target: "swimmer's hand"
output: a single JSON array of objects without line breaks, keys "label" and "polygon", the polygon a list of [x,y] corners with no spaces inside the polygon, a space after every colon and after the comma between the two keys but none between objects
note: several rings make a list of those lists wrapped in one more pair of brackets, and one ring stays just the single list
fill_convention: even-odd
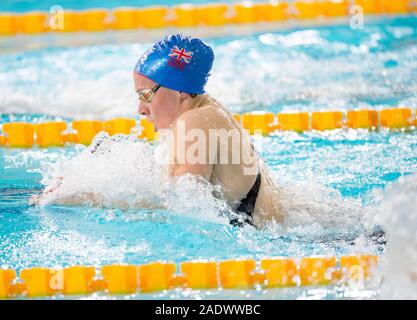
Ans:
[{"label": "swimmer's hand", "polygon": [[45,199],[51,194],[55,191],[62,185],[63,177],[58,177],[54,185],[49,187],[45,189],[42,193],[33,195],[29,198],[29,202],[28,200],[29,205],[40,205],[43,199],[44,200]]}]

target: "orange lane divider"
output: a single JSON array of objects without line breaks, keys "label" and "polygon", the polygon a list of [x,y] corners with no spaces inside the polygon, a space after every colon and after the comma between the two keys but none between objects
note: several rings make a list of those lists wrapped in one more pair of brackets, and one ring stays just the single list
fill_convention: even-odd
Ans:
[{"label": "orange lane divider", "polygon": [[89,10],[86,10],[81,12],[80,19],[80,23],[82,30],[87,31],[103,31],[108,28],[106,27],[110,24],[107,21],[109,14],[108,10],[102,9],[93,9]]},{"label": "orange lane divider", "polygon": [[211,289],[219,287],[217,272],[217,262],[183,262],[180,266],[180,271],[184,275],[186,282],[187,287],[194,289]]},{"label": "orange lane divider", "polygon": [[139,28],[141,23],[140,21],[141,17],[141,10],[136,8],[117,8],[112,11],[113,16],[113,20],[112,25],[113,29],[119,30],[134,29]]},{"label": "orange lane divider", "polygon": [[287,131],[287,130],[300,132],[309,130],[309,116],[307,112],[297,112],[293,113],[278,113],[277,117],[278,119],[278,129],[281,130]]},{"label": "orange lane divider", "polygon": [[110,120],[104,122],[104,130],[110,134],[110,135],[121,134],[130,134],[135,127],[136,127],[136,121],[135,119],[125,118],[119,118]]},{"label": "orange lane divider", "polygon": [[242,116],[242,125],[250,134],[261,133],[262,135],[266,135],[275,130],[275,123],[274,125],[275,117],[272,112],[252,112],[250,113],[244,113]]},{"label": "orange lane divider", "polygon": [[56,293],[59,286],[59,276],[57,276],[57,272],[51,269],[45,268],[40,268],[37,267],[29,269],[25,269],[20,272],[20,279],[23,281],[26,288],[26,292],[27,296],[32,297],[50,296]]},{"label": "orange lane divider", "polygon": [[15,270],[7,269],[0,269],[0,299],[6,297],[11,296],[11,292],[10,288],[13,280],[16,278],[16,274]]},{"label": "orange lane divider", "polygon": [[288,19],[289,15],[289,7],[288,3],[284,2],[270,2],[268,3],[256,3],[255,5],[255,9],[259,18],[257,19],[260,20],[269,22],[278,21],[282,21]]},{"label": "orange lane divider", "polygon": [[221,286],[225,289],[248,289],[253,287],[254,283],[250,274],[253,273],[256,267],[256,263],[255,260],[231,260],[229,261],[223,261],[219,263],[220,278],[220,282]]},{"label": "orange lane divider", "polygon": [[312,1],[297,0],[293,3],[295,10],[293,14],[294,17],[300,19],[314,19],[321,15],[320,4],[320,3]]},{"label": "orange lane divider", "polygon": [[261,20],[259,14],[258,16],[258,11],[256,5],[252,2],[246,1],[248,2],[244,2],[238,3],[233,4],[233,10],[234,14],[230,21],[234,23],[253,23],[257,22]]},{"label": "orange lane divider", "polygon": [[300,281],[301,285],[327,285],[332,283],[333,279],[333,273],[336,269],[336,257],[309,257],[307,258],[302,258],[300,264]]},{"label": "orange lane divider", "polygon": [[229,22],[228,21],[228,17],[227,19],[226,14],[227,13],[229,8],[227,4],[215,3],[217,4],[210,4],[202,5],[200,9],[200,17],[201,21],[204,25],[213,26],[220,26],[224,25]]},{"label": "orange lane divider", "polygon": [[75,136],[76,142],[81,144],[88,145],[90,144],[97,133],[103,130],[103,124],[101,121],[89,120],[78,120],[72,122],[72,129],[76,131]]},{"label": "orange lane divider", "polygon": [[151,292],[165,290],[170,289],[173,287],[172,285],[175,279],[174,276],[176,269],[176,265],[173,263],[159,263],[158,262],[139,266],[139,287],[141,292]]},{"label": "orange lane divider", "polygon": [[352,255],[350,256],[344,256],[340,257],[340,268],[346,279],[350,279],[356,276],[357,273],[361,273],[365,279],[371,276],[372,272],[376,268],[378,264],[378,260],[377,256],[363,255]]},{"label": "orange lane divider", "polygon": [[356,5],[362,8],[364,14],[380,14],[383,12],[380,4],[380,0],[356,0],[354,1],[355,5]]},{"label": "orange lane divider", "polygon": [[[65,32],[118,30],[124,30],[141,28],[192,27],[199,25],[218,26],[229,24],[241,24],[256,23],[266,21],[281,21],[291,18],[302,20],[309,19],[347,17],[352,4],[361,8],[365,14],[405,14],[417,12],[417,5],[415,0],[318,0],[296,0],[294,1],[266,1],[262,2],[246,1],[235,2],[230,4],[224,3],[212,3],[196,5],[186,3],[173,6],[125,7],[115,8],[111,10],[103,9],[91,9],[80,11],[66,10],[62,12],[50,14],[46,12],[34,11],[19,14],[0,12],[0,35],[12,36],[18,33],[34,34],[52,31]],[[52,24],[63,17],[63,25],[55,29]]]},{"label": "orange lane divider", "polygon": [[[269,112],[259,111],[240,114],[232,114],[233,118],[250,134],[268,135],[278,130],[287,131],[303,132],[311,129],[321,131],[345,128],[374,130],[380,128],[386,128],[390,130],[396,130],[404,128],[414,129],[417,124],[417,119],[410,108],[389,108],[378,111],[366,109],[348,110],[345,114],[341,111],[289,112],[283,112],[276,114]],[[68,143],[77,143],[89,145],[98,132],[105,131],[111,135],[118,134],[136,134],[139,139],[153,141],[159,138],[159,132],[155,131],[155,126],[145,118],[140,119],[138,127],[136,120],[131,118],[116,118],[107,121],[85,120],[74,120],[69,131],[66,123],[61,121],[35,124],[20,122],[4,123],[0,135],[0,146],[16,148],[28,148],[35,145],[42,147],[62,146]]]},{"label": "orange lane divider", "polygon": [[140,125],[142,129],[141,132],[141,134],[139,136],[140,139],[144,139],[148,141],[152,141],[158,138],[158,132],[155,131],[155,127],[151,122],[146,119],[141,119],[140,121]]},{"label": "orange lane divider", "polygon": [[62,290],[63,294],[68,295],[78,294],[77,295],[92,293],[90,292],[98,291],[97,288],[93,287],[94,278],[96,274],[95,268],[90,266],[72,266],[62,270],[63,281],[63,286]]},{"label": "orange lane divider", "polygon": [[48,13],[39,11],[32,11],[34,12],[29,12],[21,14],[22,15],[17,15],[18,30],[23,33],[27,34],[31,34],[42,33],[49,31],[48,23],[49,19]]},{"label": "orange lane divider", "polygon": [[169,12],[169,8],[162,6],[156,6],[152,7],[146,7],[141,10],[141,25],[145,28],[158,28],[167,27],[168,25],[167,17]]},{"label": "orange lane divider", "polygon": [[108,293],[115,294],[129,294],[137,292],[139,275],[138,272],[138,267],[133,265],[110,265],[108,266],[103,266],[101,269],[101,273],[106,284],[106,289]]},{"label": "orange lane divider", "polygon": [[47,122],[35,125],[36,141],[37,145],[41,147],[62,146],[64,145],[64,141],[62,133],[67,129],[67,122]]},{"label": "orange lane divider", "polygon": [[14,35],[19,32],[18,20],[18,16],[8,13],[0,13],[0,36],[9,36]]},{"label": "orange lane divider", "polygon": [[340,111],[323,111],[321,112],[312,112],[312,126],[311,124],[312,129],[317,130],[323,131],[324,130],[329,130],[341,128],[343,124],[342,122],[343,118],[343,113]]},{"label": "orange lane divider", "polygon": [[280,287],[291,287],[297,285],[297,279],[298,274],[297,265],[295,261],[291,259],[285,258],[273,258],[269,259],[265,259],[261,260],[260,268],[264,270],[266,275],[265,280],[265,284],[267,288]]},{"label": "orange lane divider", "polygon": [[[82,13],[77,11],[67,10],[65,10],[62,14],[62,25],[59,25],[59,28],[53,30],[53,31],[64,32],[77,32],[81,30],[82,28]],[[59,22],[60,17],[57,13],[55,22]]]},{"label": "orange lane divider", "polygon": [[6,123],[2,125],[3,132],[7,135],[5,139],[5,145],[8,147],[16,148],[14,147],[27,148],[32,147],[34,143],[34,125],[29,123],[16,122],[14,123]]},{"label": "orange lane divider", "polygon": [[173,9],[175,17],[172,22],[174,26],[181,27],[190,27],[199,25],[201,21],[200,16],[201,8],[197,6],[190,4],[181,4],[183,5],[178,5],[173,7]]},{"label": "orange lane divider", "polygon": [[412,113],[411,109],[407,108],[394,108],[390,109],[380,110],[380,123],[382,127],[393,128],[402,128],[407,127],[412,125]]},{"label": "orange lane divider", "polygon": [[340,17],[344,17],[348,15],[349,13],[349,0],[326,0],[328,1],[323,1],[321,4],[321,9],[323,14],[327,17],[331,18]]},{"label": "orange lane divider", "polygon": [[378,112],[375,110],[351,110],[347,112],[347,126],[350,128],[356,129],[361,128],[376,128],[378,125]]},{"label": "orange lane divider", "polygon": [[415,0],[380,0],[380,2],[381,8],[383,13],[392,14],[405,14],[409,12],[410,4]]},{"label": "orange lane divider", "polygon": [[0,299],[19,296],[36,297],[45,297],[55,295],[87,295],[99,291],[109,294],[123,294],[150,293],[177,288],[187,288],[199,290],[210,289],[250,289],[258,287],[269,288],[346,284],[353,280],[366,283],[376,275],[375,271],[378,265],[378,257],[374,255],[347,255],[339,258],[320,256],[297,258],[279,257],[265,258],[258,262],[252,259],[237,259],[217,262],[213,261],[187,261],[180,263],[178,269],[176,263],[156,262],[140,265],[132,265],[120,264],[103,266],[99,269],[92,266],[72,266],[61,269],[45,268],[37,267],[21,270],[18,278],[16,271],[9,269],[0,269]]}]

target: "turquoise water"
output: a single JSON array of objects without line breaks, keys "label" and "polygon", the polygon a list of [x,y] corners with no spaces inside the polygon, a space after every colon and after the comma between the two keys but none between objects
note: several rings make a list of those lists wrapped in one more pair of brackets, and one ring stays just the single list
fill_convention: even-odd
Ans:
[{"label": "turquoise water", "polygon": [[[374,192],[397,182],[401,176],[409,176],[417,172],[417,135],[414,131],[401,132],[354,130],[337,130],[332,132],[284,133],[254,139],[278,183],[293,191],[298,204],[291,208],[291,217],[285,227],[259,231],[249,228],[238,229],[215,219],[219,214],[213,206],[198,201],[207,197],[200,191],[178,197],[168,210],[121,210],[61,206],[29,207],[27,201],[30,195],[41,191],[43,178],[53,171],[50,166],[83,154],[84,147],[19,150],[0,148],[0,265],[20,270],[27,267],[84,264],[101,265],[120,262],[137,264],[158,260],[178,262],[193,259],[223,260],[236,257],[301,256],[316,254],[338,255],[358,252],[383,254],[385,246],[367,237],[375,227],[375,223],[368,223],[365,218],[379,208]],[[417,20],[414,16],[374,21],[365,25],[365,30],[353,30],[345,26],[331,26],[303,30],[295,28],[279,32],[261,33],[243,37],[228,37],[208,40],[217,55],[208,91],[235,112],[266,110],[275,112],[293,110],[345,109],[356,107],[380,108],[399,105],[417,108],[416,82],[417,68]],[[70,48],[55,47],[0,56],[0,99],[1,123],[18,120],[37,121],[48,119],[71,119],[88,117],[106,119],[116,116],[136,116],[136,101],[131,81],[131,71],[137,59],[149,44],[111,45]],[[91,159],[86,156],[64,163],[78,165],[81,174],[64,167],[81,188],[86,188],[97,182],[105,192],[129,192],[132,183],[141,190],[157,190],[154,177],[155,165],[139,156],[154,152],[159,146],[138,142],[131,145],[110,145],[124,157],[127,165],[118,171],[111,165],[115,158],[99,158],[100,164],[109,166],[97,175]],[[240,298],[372,298],[378,295],[379,288],[367,288],[360,291],[338,288],[316,289],[303,288],[268,291],[184,292],[177,291],[143,296],[149,298],[235,297]],[[126,178],[129,183],[113,186],[108,181],[122,181]],[[130,154],[138,155],[141,161],[136,161]]]}]

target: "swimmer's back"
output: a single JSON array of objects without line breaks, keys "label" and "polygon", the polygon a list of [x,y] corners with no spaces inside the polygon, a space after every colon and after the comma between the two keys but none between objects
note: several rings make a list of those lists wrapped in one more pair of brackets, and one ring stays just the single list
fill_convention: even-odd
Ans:
[{"label": "swimmer's back", "polygon": [[[222,161],[220,152],[221,148],[217,148],[217,161],[207,157],[207,161],[214,163],[210,176],[204,177],[213,184],[219,184],[222,188],[224,197],[229,203],[234,204],[239,203],[240,200],[246,196],[253,186],[260,171],[261,175],[261,182],[252,217],[254,225],[261,226],[268,220],[274,219],[278,222],[282,222],[282,212],[279,201],[279,192],[270,176],[270,174],[262,160],[253,149],[248,134],[225,107],[208,95],[204,94],[196,97],[196,103],[194,108],[181,115],[178,119],[184,120],[185,126],[190,125],[190,128],[198,128],[203,129],[206,133],[207,138],[209,134],[209,129],[223,130],[223,134],[232,130],[239,133],[239,136],[242,140],[240,157],[238,163],[233,162],[233,138],[229,136],[227,142],[227,162]],[[208,141],[205,142],[208,150]]]}]

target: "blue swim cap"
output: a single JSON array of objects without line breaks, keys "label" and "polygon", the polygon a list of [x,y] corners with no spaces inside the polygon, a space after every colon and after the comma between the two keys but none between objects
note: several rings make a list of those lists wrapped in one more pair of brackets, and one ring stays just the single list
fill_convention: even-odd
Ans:
[{"label": "blue swim cap", "polygon": [[213,50],[201,40],[180,34],[168,36],[154,44],[139,60],[135,68],[135,72],[145,76],[157,83],[170,89],[192,94],[201,94],[205,92],[204,87],[210,74],[214,58]]}]

